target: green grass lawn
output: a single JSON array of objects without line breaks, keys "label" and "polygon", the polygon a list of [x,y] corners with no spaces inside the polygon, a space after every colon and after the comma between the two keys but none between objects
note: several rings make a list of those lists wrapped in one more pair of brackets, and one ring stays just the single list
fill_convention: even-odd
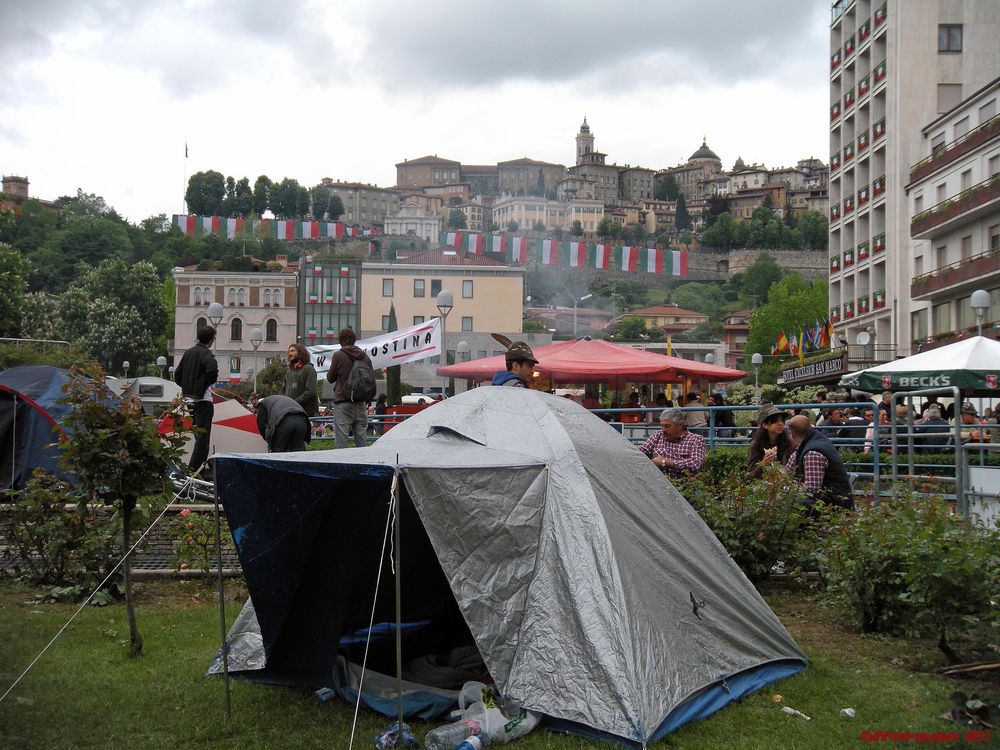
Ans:
[{"label": "green grass lawn", "polygon": [[[205,670],[219,643],[219,617],[214,591],[200,581],[140,583],[138,618],[146,653],[135,660],[127,656],[127,627],[123,607],[87,608],[0,706],[0,749],[21,748],[318,748],[337,750],[348,747],[354,708],[337,700],[322,704],[305,690],[232,681],[232,721],[226,719],[222,679],[205,677]],[[855,634],[836,623],[831,613],[795,591],[776,589],[766,597],[811,660],[808,669],[666,738],[655,747],[707,748],[838,748],[870,745],[860,741],[861,731],[954,731],[957,727],[936,717],[949,708],[949,696],[955,689],[970,692],[980,686],[923,672],[941,662],[925,644]],[[5,582],[0,588],[0,693],[4,692],[76,608],[71,606],[37,603],[33,590]],[[515,744],[524,750],[547,748],[606,748],[614,745],[536,731]],[[354,748],[372,748],[374,735],[387,725],[387,718],[361,711]],[[813,717],[809,722],[782,714],[781,706],[791,706]],[[419,740],[436,724],[412,723]],[[243,602],[231,601],[227,607],[230,624]],[[857,710],[854,721],[839,716],[845,706]]]}]

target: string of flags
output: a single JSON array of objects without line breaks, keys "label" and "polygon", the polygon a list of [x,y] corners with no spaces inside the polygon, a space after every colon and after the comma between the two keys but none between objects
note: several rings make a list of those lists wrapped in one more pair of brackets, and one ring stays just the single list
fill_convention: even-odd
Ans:
[{"label": "string of flags", "polygon": [[812,325],[804,324],[790,334],[782,331],[772,340],[772,357],[785,354],[797,356],[801,359],[808,353],[815,352],[830,348],[834,330],[832,321],[828,318],[822,322],[817,321]]},{"label": "string of flags", "polygon": [[249,226],[250,234],[254,239],[272,238],[279,240],[294,240],[351,237],[371,237],[381,235],[378,229],[354,227],[340,222],[329,222],[263,219],[250,221],[240,218],[230,218],[215,216],[173,215],[173,223],[186,235],[198,236],[214,234],[226,236],[230,239],[245,235]]},{"label": "string of flags", "polygon": [[659,248],[643,248],[639,246],[529,238],[503,234],[486,235],[474,232],[442,232],[439,236],[439,245],[467,251],[477,255],[498,254],[513,264],[525,264],[530,256],[540,265],[570,268],[592,268],[606,270],[613,264],[621,271],[650,273],[682,277],[688,274],[688,251]]}]

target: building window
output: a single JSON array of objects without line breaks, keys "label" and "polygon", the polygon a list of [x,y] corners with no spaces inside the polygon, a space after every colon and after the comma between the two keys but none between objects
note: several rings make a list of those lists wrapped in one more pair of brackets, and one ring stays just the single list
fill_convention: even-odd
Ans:
[{"label": "building window", "polygon": [[194,304],[200,306],[203,302],[202,289],[199,287],[194,287],[193,292],[193,296]]},{"label": "building window", "polygon": [[991,157],[988,162],[988,176],[991,177],[1000,173],[1000,154]]},{"label": "building window", "polygon": [[265,325],[265,340],[269,342],[277,342],[277,321],[274,319],[269,319]]},{"label": "building window", "polygon": [[964,170],[960,175],[960,188],[962,191],[967,190],[971,187],[972,183],[972,170],[970,169],[968,170]]},{"label": "building window", "polygon": [[468,299],[473,298],[473,280],[463,280],[462,285],[462,297]]},{"label": "building window", "polygon": [[382,279],[382,297],[393,297],[394,289],[394,279]]},{"label": "building window", "polygon": [[208,325],[207,319],[203,317],[199,317],[196,322],[195,328],[196,332],[201,329]]},{"label": "building window", "polygon": [[473,331],[473,316],[463,316],[461,320],[461,330],[464,332],[469,332]]},{"label": "building window", "polygon": [[950,332],[952,330],[950,316],[950,303],[947,302],[933,306],[932,311],[933,334],[937,334]]},{"label": "building window", "polygon": [[425,316],[421,315],[417,315],[413,316],[413,324],[416,325],[420,324],[425,322]]},{"label": "building window", "polygon": [[938,26],[938,51],[952,53],[962,51],[963,26],[960,24],[942,24]]},{"label": "building window", "polygon": [[390,317],[389,315],[382,315],[381,318],[381,328],[383,332],[388,332],[391,324]]},{"label": "building window", "polygon": [[947,265],[947,245],[943,245],[936,248],[935,268],[941,268]]},{"label": "building window", "polygon": [[425,279],[414,279],[413,284],[413,296],[421,298],[425,297]]},{"label": "building window", "polygon": [[926,338],[928,336],[927,323],[927,310],[925,309],[911,313],[911,334],[913,339],[917,340]]},{"label": "building window", "polygon": [[240,319],[237,318],[232,320],[231,325],[231,334],[230,339],[233,341],[242,341],[242,333],[243,325]]},{"label": "building window", "polygon": [[956,140],[968,133],[970,126],[970,119],[968,115],[955,123],[953,137]]},{"label": "building window", "polygon": [[961,253],[960,260],[967,260],[971,258],[972,254],[972,235],[961,237]]},{"label": "building window", "polygon": [[236,302],[236,288],[230,288],[227,295],[228,305],[234,306]]},{"label": "building window", "polygon": [[247,296],[247,292],[246,288],[239,288],[237,291],[237,301],[238,305],[242,306],[246,305]]},{"label": "building window", "polygon": [[442,290],[442,280],[438,279],[434,280],[431,280],[431,290],[430,292],[432,297],[436,297]]},{"label": "building window", "polygon": [[955,108],[962,101],[962,85],[951,83],[941,83],[937,85],[937,95],[938,105],[937,110],[939,114],[947,112]]},{"label": "building window", "polygon": [[992,251],[1000,250],[1000,225],[993,225],[988,229],[989,239],[989,246]]},{"label": "building window", "polygon": [[268,288],[264,288],[262,291],[263,305],[268,308],[271,304],[271,290]]},{"label": "building window", "polygon": [[277,307],[281,306],[282,302],[281,300],[282,290],[277,288],[272,290],[272,306]]}]

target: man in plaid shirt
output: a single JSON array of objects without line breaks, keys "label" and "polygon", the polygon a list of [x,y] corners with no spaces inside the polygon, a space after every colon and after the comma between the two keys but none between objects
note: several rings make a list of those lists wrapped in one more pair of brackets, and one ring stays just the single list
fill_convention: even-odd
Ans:
[{"label": "man in plaid shirt", "polygon": [[787,428],[795,449],[786,463],[788,473],[800,480],[811,499],[810,504],[817,499],[846,508],[853,508],[852,491],[848,475],[837,450],[829,438],[811,426],[808,417],[799,414],[788,421]]},{"label": "man in plaid shirt", "polygon": [[671,408],[663,411],[660,415],[661,430],[647,438],[640,448],[641,452],[651,459],[656,467],[669,476],[676,477],[694,474],[702,468],[706,455],[704,437],[688,431],[684,412],[676,408]]}]

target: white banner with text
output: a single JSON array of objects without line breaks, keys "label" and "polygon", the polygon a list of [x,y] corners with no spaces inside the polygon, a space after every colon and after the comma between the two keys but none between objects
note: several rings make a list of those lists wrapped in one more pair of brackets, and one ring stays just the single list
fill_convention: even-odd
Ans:
[{"label": "white banner with text", "polygon": [[[357,341],[356,345],[368,354],[376,370],[405,363],[417,361],[441,354],[441,333],[440,318],[434,318],[429,321],[378,336]],[[341,348],[339,344],[332,345],[317,345],[308,347],[318,377],[325,378],[333,354]]]}]

